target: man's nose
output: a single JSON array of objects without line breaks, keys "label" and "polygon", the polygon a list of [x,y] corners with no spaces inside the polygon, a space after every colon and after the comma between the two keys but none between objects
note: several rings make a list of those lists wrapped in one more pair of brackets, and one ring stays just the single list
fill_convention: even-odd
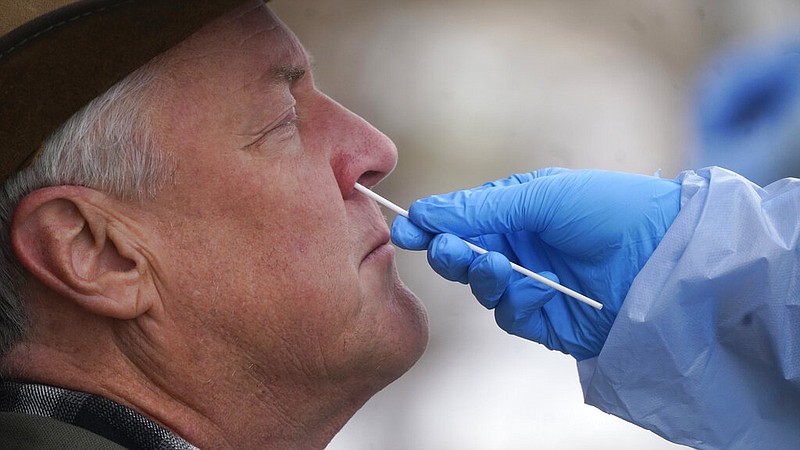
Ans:
[{"label": "man's nose", "polygon": [[375,185],[392,171],[397,163],[397,148],[389,138],[365,120],[331,99],[323,96],[322,114],[317,123],[324,127],[331,150],[330,161],[343,196],[347,197],[353,190],[356,182],[369,186]]}]

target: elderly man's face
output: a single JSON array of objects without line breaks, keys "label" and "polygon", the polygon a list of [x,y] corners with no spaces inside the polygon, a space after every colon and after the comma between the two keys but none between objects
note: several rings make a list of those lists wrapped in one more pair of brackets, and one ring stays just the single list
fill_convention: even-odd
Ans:
[{"label": "elderly man's face", "polygon": [[[372,185],[394,169],[397,151],[390,140],[361,119],[315,89],[305,53],[298,41],[259,0],[211,25],[171,51],[167,61],[169,77],[154,120],[160,141],[173,156],[177,166],[174,184],[169,185],[152,206],[155,227],[150,250],[156,287],[164,301],[164,313],[182,332],[197,340],[197,347],[189,349],[201,364],[226,364],[231,371],[287,375],[275,378],[277,384],[291,375],[358,385],[387,383],[409,368],[423,351],[428,333],[423,307],[397,278],[388,228],[376,205],[353,189],[356,182]],[[228,348],[227,359],[219,362],[213,348]]]}]

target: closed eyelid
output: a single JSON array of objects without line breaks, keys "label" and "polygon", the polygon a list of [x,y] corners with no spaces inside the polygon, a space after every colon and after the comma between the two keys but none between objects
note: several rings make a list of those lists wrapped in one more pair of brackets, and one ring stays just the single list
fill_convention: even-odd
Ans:
[{"label": "closed eyelid", "polygon": [[289,109],[284,112],[279,119],[272,122],[256,133],[250,134],[241,134],[241,136],[246,136],[253,137],[256,139],[243,147],[243,149],[252,147],[258,144],[274,130],[286,125],[295,125],[300,122],[300,118],[297,113],[295,103]]}]

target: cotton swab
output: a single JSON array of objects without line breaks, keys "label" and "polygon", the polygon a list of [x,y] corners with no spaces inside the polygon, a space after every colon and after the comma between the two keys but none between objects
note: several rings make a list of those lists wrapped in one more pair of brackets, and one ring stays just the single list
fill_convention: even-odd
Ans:
[{"label": "cotton swab", "polygon": [[[512,262],[511,265],[512,269],[519,273],[542,283],[598,310],[603,308],[602,304],[586,296],[527,269]],[[356,189],[385,207],[404,217],[409,218],[408,211],[402,208],[360,184],[356,182],[355,187]],[[470,249],[479,254],[486,254],[488,251],[467,241],[462,239],[467,244]]]}]

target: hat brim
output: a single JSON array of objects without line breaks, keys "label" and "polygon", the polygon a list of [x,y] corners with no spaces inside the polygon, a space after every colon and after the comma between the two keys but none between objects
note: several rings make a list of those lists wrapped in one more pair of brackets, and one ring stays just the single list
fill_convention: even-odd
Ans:
[{"label": "hat brim", "polygon": [[24,166],[37,151],[45,138],[85,105],[153,58],[179,43],[207,23],[242,4],[245,0],[86,0],[76,2],[35,19],[0,38],[0,180],[4,180]]}]

